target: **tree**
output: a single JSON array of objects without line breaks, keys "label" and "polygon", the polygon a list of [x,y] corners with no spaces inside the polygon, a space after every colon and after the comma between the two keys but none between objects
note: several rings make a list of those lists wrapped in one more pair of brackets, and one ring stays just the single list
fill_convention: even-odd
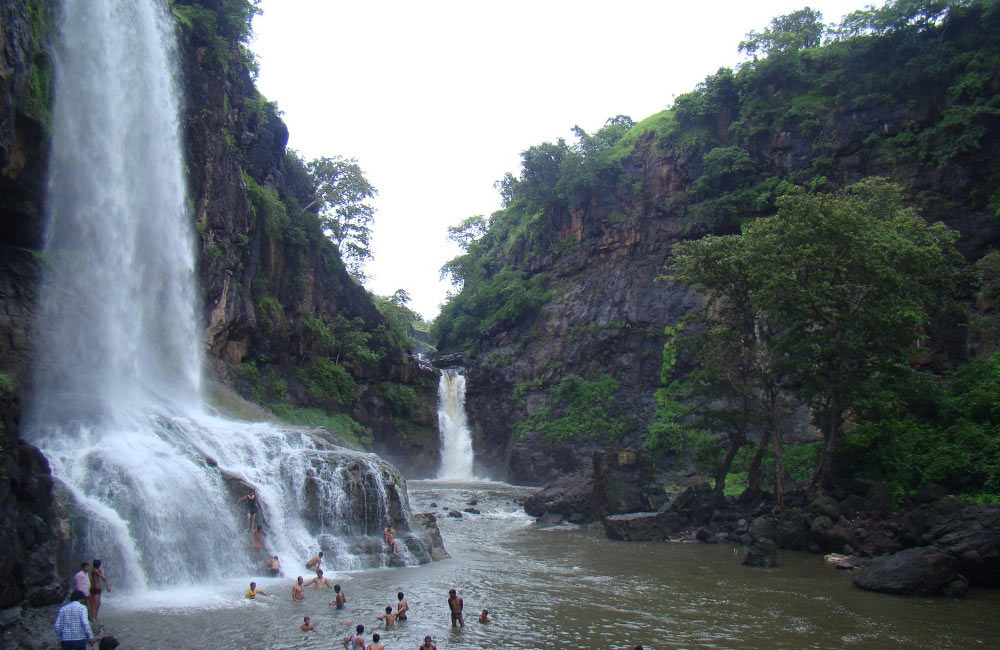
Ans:
[{"label": "tree", "polygon": [[[675,244],[673,266],[677,278],[704,293],[705,299],[697,316],[693,347],[699,351],[698,358],[703,370],[694,374],[696,393],[717,405],[702,407],[701,413],[712,416],[712,411],[736,411],[724,415],[714,414],[716,422],[725,422],[729,440],[726,456],[715,472],[716,490],[721,493],[728,473],[736,454],[745,443],[751,421],[757,417],[763,421],[760,444],[750,467],[749,488],[760,489],[760,470],[764,451],[770,442],[773,446],[775,458],[775,511],[783,508],[781,451],[782,443],[779,428],[779,400],[784,374],[774,355],[774,331],[761,300],[762,277],[744,239],[736,235],[705,237]],[[718,408],[719,399],[734,396],[739,403],[736,409]]]},{"label": "tree", "polygon": [[866,179],[835,194],[796,194],[779,198],[777,215],[749,223],[741,241],[758,279],[758,298],[772,331],[780,333],[774,338],[775,351],[798,394],[811,407],[824,436],[824,449],[808,485],[822,485],[847,414],[863,397],[872,380],[907,361],[934,311],[952,296],[961,262],[954,245],[958,235],[941,224],[928,225],[907,206],[900,188],[881,179]]},{"label": "tree", "polygon": [[746,40],[740,43],[739,50],[755,58],[768,56],[773,52],[785,52],[817,47],[821,44],[825,29],[821,12],[806,7],[792,13],[774,18],[767,29],[762,32],[751,31],[746,36]]},{"label": "tree", "polygon": [[483,215],[475,215],[465,219],[457,226],[449,226],[447,230],[448,234],[448,239],[457,243],[463,251],[468,252],[471,245],[475,242],[482,238],[488,229],[488,221]]},{"label": "tree", "polygon": [[316,186],[316,194],[323,230],[336,246],[347,269],[358,280],[365,279],[364,264],[373,257],[370,247],[371,230],[375,209],[368,201],[377,195],[377,190],[368,182],[356,160],[337,156],[332,158],[321,158],[311,161],[306,167]]}]

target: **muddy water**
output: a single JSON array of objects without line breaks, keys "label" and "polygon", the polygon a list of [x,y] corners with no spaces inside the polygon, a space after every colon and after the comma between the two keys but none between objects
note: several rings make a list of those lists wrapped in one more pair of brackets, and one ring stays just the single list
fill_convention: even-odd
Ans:
[{"label": "muddy water", "polygon": [[[751,569],[740,566],[744,548],[695,544],[620,543],[605,539],[600,528],[540,529],[512,501],[527,492],[511,486],[410,482],[411,502],[416,510],[439,510],[441,530],[452,559],[418,567],[335,573],[349,600],[342,613],[328,606],[332,593],[309,590],[304,606],[290,602],[293,578],[257,580],[272,595],[254,602],[241,597],[251,578],[240,576],[203,587],[125,596],[112,593],[102,612],[102,622],[130,648],[210,648],[214,650],[337,648],[355,622],[366,624],[366,636],[378,629],[388,650],[417,648],[427,633],[440,648],[630,648],[641,642],[645,648],[993,648],[1000,637],[1000,592],[975,590],[966,601],[891,597],[859,591],[851,585],[849,574],[826,568],[819,556],[782,552],[778,569]],[[396,591],[404,591],[411,607],[411,619],[386,632],[375,617],[396,599]],[[466,628],[451,629],[446,602],[448,588],[456,588],[466,603]],[[462,509],[473,499],[482,515],[466,514],[460,520],[443,516],[445,506]],[[298,630],[303,616],[310,615],[317,631],[305,633]],[[493,622],[481,626],[475,619],[482,607],[489,609]]]}]

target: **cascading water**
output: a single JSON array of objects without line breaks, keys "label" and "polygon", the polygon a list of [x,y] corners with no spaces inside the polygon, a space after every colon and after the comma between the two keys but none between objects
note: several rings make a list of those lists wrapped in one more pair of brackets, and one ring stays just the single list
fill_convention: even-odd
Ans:
[{"label": "cascading water", "polygon": [[[318,544],[338,546],[349,533],[374,539],[388,520],[406,523],[406,494],[381,458],[336,448],[314,432],[223,419],[207,413],[201,401],[193,235],[185,198],[171,21],[165,0],[63,0],[54,56],[54,96],[45,257],[50,262],[39,291],[39,350],[33,399],[24,431],[47,455],[63,502],[70,506],[71,561],[100,556],[117,586],[140,587],[199,581],[262,565],[234,502],[252,488],[256,491],[268,537],[266,550],[290,561],[312,556]],[[343,568],[356,568],[381,551],[354,545],[337,554]],[[358,495],[331,494],[337,484],[350,481],[366,483]],[[377,504],[357,511],[351,498]]]},{"label": "cascading water", "polygon": [[465,481],[477,480],[473,472],[473,451],[470,431],[468,427],[465,409],[466,379],[457,369],[443,369],[439,380],[438,399],[438,423],[441,440],[441,464],[437,478],[442,480]]}]

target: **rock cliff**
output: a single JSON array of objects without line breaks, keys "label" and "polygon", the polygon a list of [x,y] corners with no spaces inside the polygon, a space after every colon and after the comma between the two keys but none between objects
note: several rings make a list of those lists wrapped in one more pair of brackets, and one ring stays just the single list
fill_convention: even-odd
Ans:
[{"label": "rock cliff", "polygon": [[[971,98],[961,96],[956,82],[965,69],[935,76],[912,66],[930,48],[941,47],[949,53],[977,50],[996,53],[997,41],[983,24],[997,25],[997,12],[953,14],[947,28],[855,40],[762,62],[750,73],[721,70],[668,111],[633,127],[634,144],[621,162],[621,172],[614,183],[591,192],[582,202],[550,203],[540,217],[527,218],[520,227],[534,230],[536,247],[508,247],[498,262],[530,279],[540,278],[548,300],[525,316],[477,332],[468,375],[469,407],[476,456],[497,477],[534,486],[588,468],[594,449],[612,443],[637,448],[656,406],[665,326],[674,325],[699,305],[699,295],[669,279],[670,245],[683,239],[738,232],[739,220],[768,213],[780,182],[831,189],[871,176],[886,176],[903,185],[927,221],[940,221],[962,233],[959,248],[971,261],[996,248],[1000,227],[992,194],[1000,177],[1000,166],[988,153],[1000,145],[1000,122],[995,118],[969,118],[969,129],[975,129],[974,145],[962,150],[956,144],[964,128],[949,123]],[[620,384],[606,418],[619,420],[618,437],[584,435],[562,443],[516,426],[541,407],[559,408],[551,387],[569,374],[592,378],[603,372]],[[966,335],[949,323],[935,323],[933,363],[944,366],[966,358]],[[745,156],[747,180],[739,181],[735,163],[708,169],[723,154]],[[807,416],[787,425],[799,438],[810,435]],[[464,341],[444,340],[440,346],[445,353],[459,349]],[[834,86],[837,79],[853,84],[849,92]]]}]

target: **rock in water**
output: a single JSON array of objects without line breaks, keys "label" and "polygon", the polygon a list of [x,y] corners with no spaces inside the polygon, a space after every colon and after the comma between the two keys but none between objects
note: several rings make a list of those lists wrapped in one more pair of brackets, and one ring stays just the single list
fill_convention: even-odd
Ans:
[{"label": "rock in water", "polygon": [[876,558],[860,569],[853,579],[854,585],[868,590],[899,595],[936,595],[944,593],[965,595],[960,585],[968,582],[958,572],[956,559],[934,547],[918,547],[904,550],[887,557]]},{"label": "rock in water", "polygon": [[1000,586],[1000,505],[977,505],[968,507],[951,516],[948,520],[930,533],[934,546],[957,559],[957,570],[968,577],[974,585],[990,587]]},{"label": "rock in water", "polygon": [[742,564],[746,566],[761,567],[768,568],[777,566],[777,545],[773,540],[766,538],[758,538],[752,544]]}]

